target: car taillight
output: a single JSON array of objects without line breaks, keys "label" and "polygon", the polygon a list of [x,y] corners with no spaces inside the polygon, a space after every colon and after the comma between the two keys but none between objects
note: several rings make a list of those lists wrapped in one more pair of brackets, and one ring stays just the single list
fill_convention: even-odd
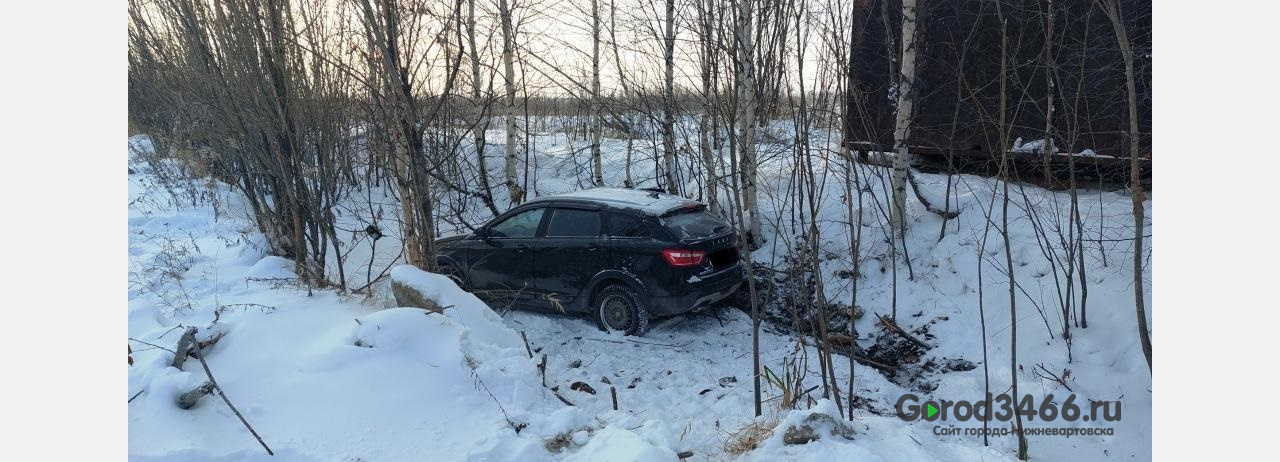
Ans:
[{"label": "car taillight", "polygon": [[696,250],[667,249],[662,251],[662,256],[671,266],[678,267],[694,266],[702,264],[706,251]]}]

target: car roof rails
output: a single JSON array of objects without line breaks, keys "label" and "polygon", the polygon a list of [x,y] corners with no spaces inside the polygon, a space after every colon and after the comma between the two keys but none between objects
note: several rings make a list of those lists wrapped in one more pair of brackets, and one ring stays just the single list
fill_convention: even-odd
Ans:
[{"label": "car roof rails", "polygon": [[657,187],[652,187],[648,188],[636,188],[642,191],[647,191],[651,193],[650,196],[656,199],[662,193],[667,193],[664,189]]}]

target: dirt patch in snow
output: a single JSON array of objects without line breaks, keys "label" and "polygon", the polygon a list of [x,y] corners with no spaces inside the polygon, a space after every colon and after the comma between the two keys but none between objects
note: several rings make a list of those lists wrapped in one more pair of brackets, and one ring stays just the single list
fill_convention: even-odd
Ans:
[{"label": "dirt patch in snow", "polygon": [[[862,319],[864,314],[862,307],[856,307],[852,312],[847,304],[829,302],[827,306],[826,328],[828,335],[834,339],[832,351],[847,358],[849,354],[855,354],[891,381],[905,388],[927,393],[937,389],[937,375],[950,372],[974,370],[976,366],[973,362],[960,358],[937,357],[928,352],[936,337],[930,332],[932,325],[949,320],[947,316],[939,316],[921,323],[922,312],[900,319],[906,333],[925,344],[917,343],[877,322],[869,338],[863,336],[851,342],[848,337],[849,325]],[[816,313],[811,280],[792,279],[788,272],[769,268],[757,264],[752,272],[757,286],[757,300],[762,308],[761,316],[766,330],[783,335],[806,335],[817,338],[819,320]],[[738,307],[750,314],[750,298],[745,292],[730,299]],[[907,330],[913,324],[920,324],[913,329]]]},{"label": "dirt patch in snow", "polygon": [[[874,343],[861,354],[868,359],[893,368],[891,369],[877,369],[889,380],[901,386],[927,393],[937,389],[936,375],[949,372],[974,370],[976,366],[972,361],[955,358],[937,358],[928,354],[929,349],[895,332],[882,324],[872,337]],[[947,317],[938,317],[906,333],[925,342],[936,339],[930,332],[930,327],[937,322],[947,320]]]}]

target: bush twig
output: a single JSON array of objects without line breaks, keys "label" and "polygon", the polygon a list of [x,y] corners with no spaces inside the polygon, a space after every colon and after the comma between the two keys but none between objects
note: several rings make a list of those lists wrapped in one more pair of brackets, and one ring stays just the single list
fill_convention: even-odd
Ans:
[{"label": "bush twig", "polygon": [[[199,342],[195,342],[195,346],[197,357],[203,368],[209,380],[209,382],[228,406],[266,451],[270,455],[274,455],[273,451],[271,450],[256,431],[247,421],[229,399],[222,388],[217,383],[206,361]],[[193,337],[196,329],[192,327],[187,330]]]}]

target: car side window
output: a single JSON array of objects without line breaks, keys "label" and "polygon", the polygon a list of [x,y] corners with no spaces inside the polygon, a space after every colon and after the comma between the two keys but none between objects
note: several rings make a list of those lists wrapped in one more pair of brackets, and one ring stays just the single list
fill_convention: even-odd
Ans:
[{"label": "car side window", "polygon": [[594,237],[600,235],[601,227],[601,221],[599,212],[588,210],[558,208],[553,210],[546,232],[546,237]]},{"label": "car side window", "polygon": [[533,238],[537,230],[546,208],[536,208],[518,213],[490,227],[490,236],[497,238]]},{"label": "car side window", "polygon": [[646,238],[653,237],[652,229],[643,220],[636,216],[623,213],[609,213],[609,225],[610,235],[614,237],[625,237]]}]

